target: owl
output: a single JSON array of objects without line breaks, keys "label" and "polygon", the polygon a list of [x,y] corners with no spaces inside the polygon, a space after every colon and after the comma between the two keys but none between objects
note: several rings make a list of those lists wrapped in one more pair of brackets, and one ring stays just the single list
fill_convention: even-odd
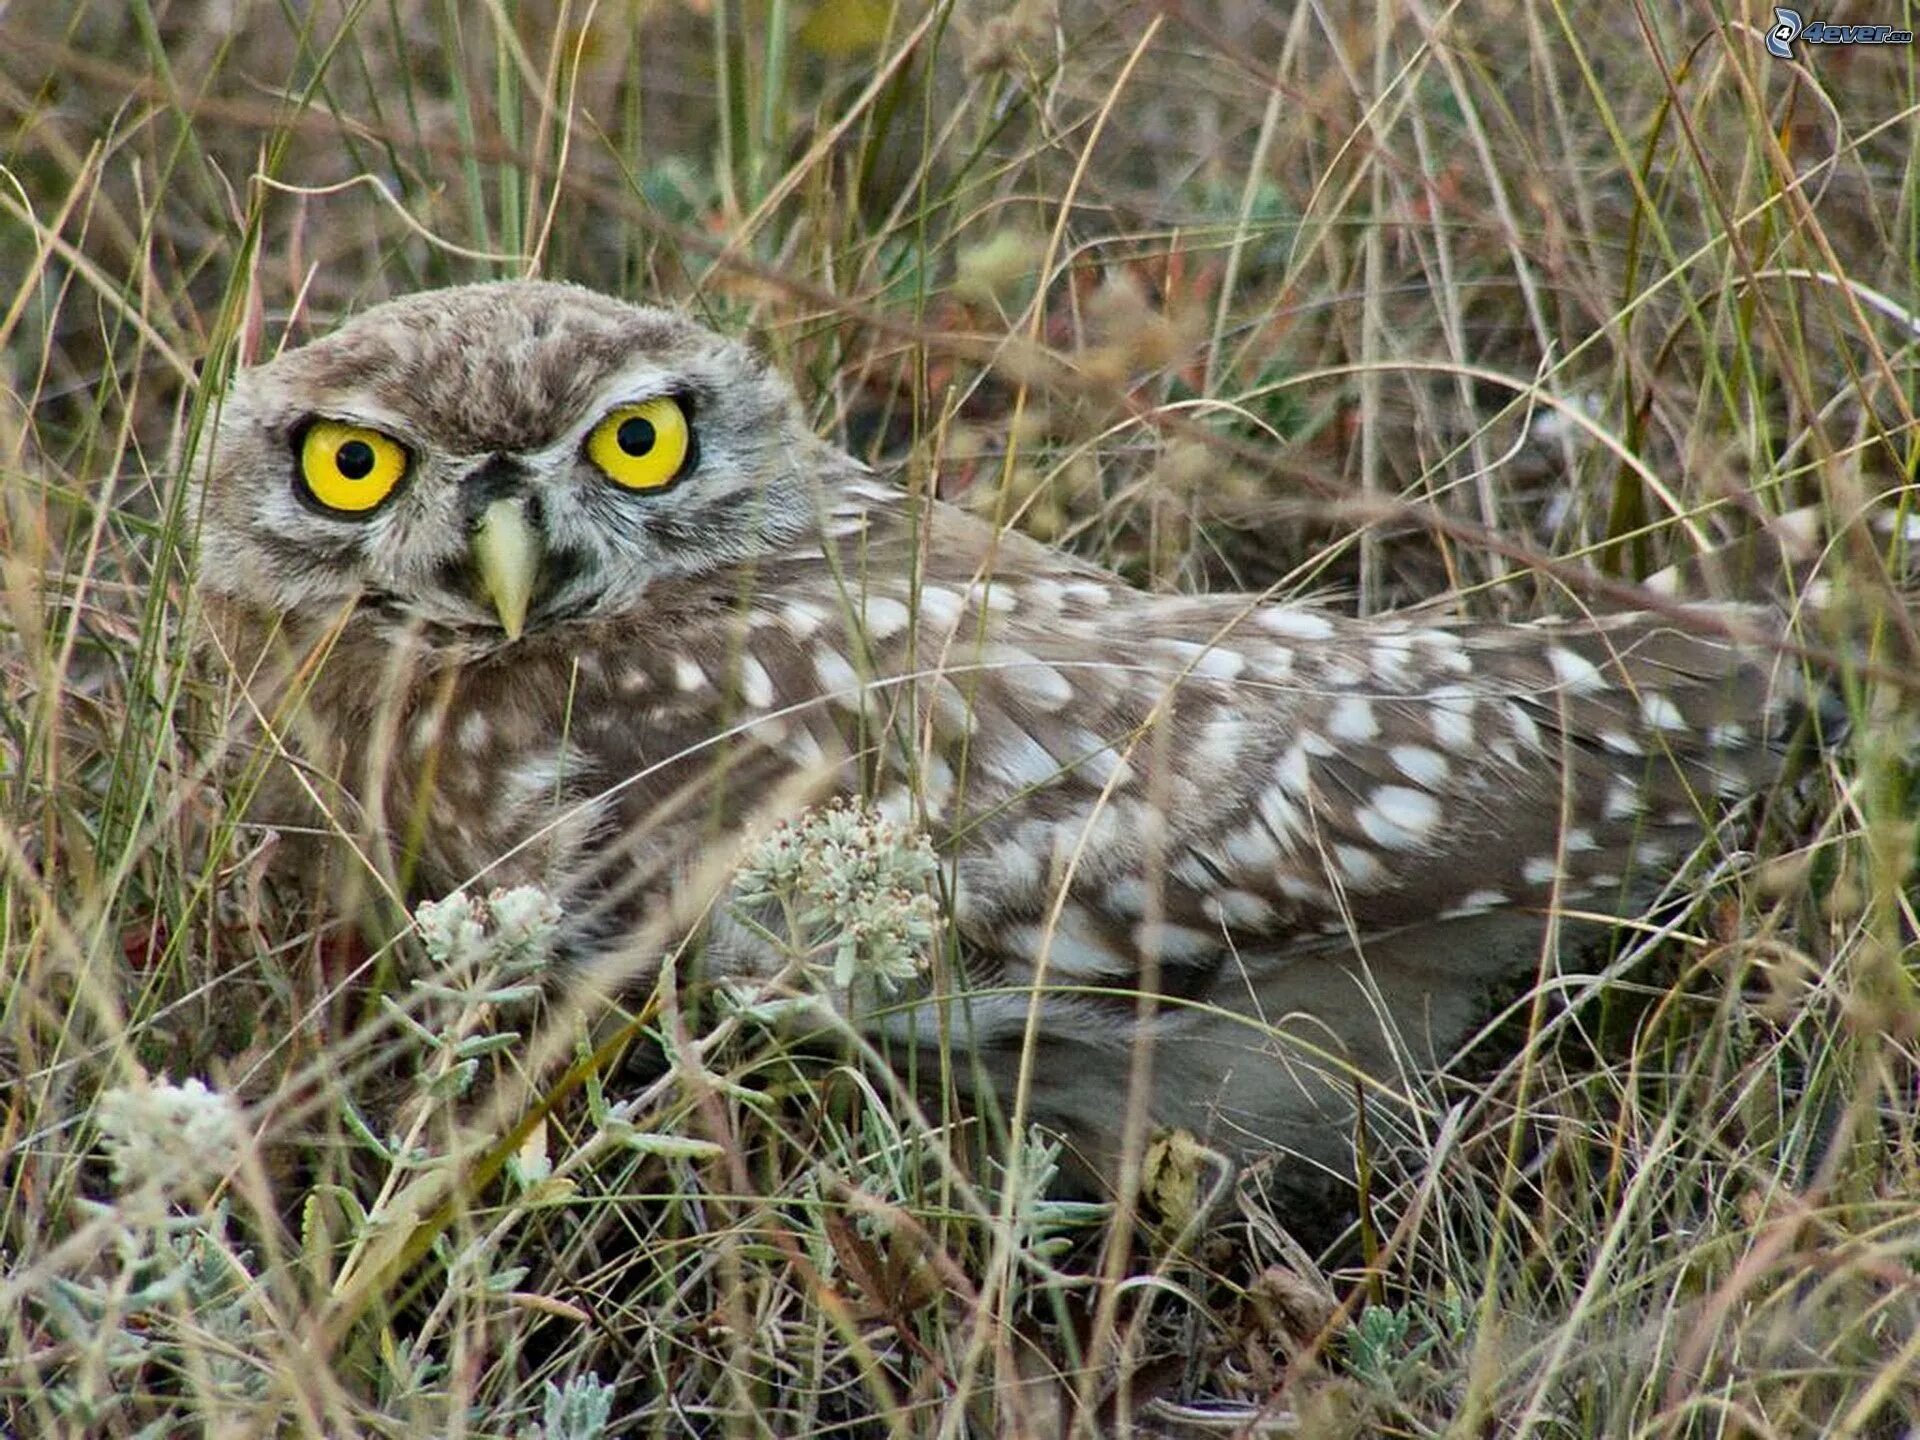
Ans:
[{"label": "owl", "polygon": [[[1638,908],[1704,838],[1724,804],[1767,787],[1810,697],[1797,665],[1779,658],[1783,621],[1765,605],[1701,604],[1519,623],[1478,622],[1425,610],[1363,618],[1258,594],[1147,594],[1094,565],[887,482],[813,432],[791,386],[746,348],[678,314],[555,283],[510,282],[415,293],[235,377],[197,462],[200,588],[218,652],[299,777],[295,790],[422,897],[475,885],[540,883],[559,900],[572,954],[630,950],[777,796],[854,796],[932,838],[956,960],[922,996],[870,1020],[893,1041],[962,1044],[975,1063],[953,1069],[1065,1134],[1097,1168],[1119,1155],[1127,1115],[1187,1128],[1231,1155],[1287,1150],[1319,1166],[1347,1164],[1357,1095],[1394,1105],[1409,1076],[1446,1061],[1487,1017],[1488,995],[1536,976],[1588,928]],[[706,963],[734,976],[771,971],[749,927],[712,923]]]}]

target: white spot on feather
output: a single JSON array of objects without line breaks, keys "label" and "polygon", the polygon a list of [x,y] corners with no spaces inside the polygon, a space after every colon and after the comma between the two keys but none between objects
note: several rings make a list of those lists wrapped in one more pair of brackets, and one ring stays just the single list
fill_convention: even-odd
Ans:
[{"label": "white spot on feather", "polygon": [[1609,729],[1599,733],[1596,738],[1603,747],[1613,753],[1628,756],[1643,756],[1646,752],[1644,746],[1637,738],[1623,731]]},{"label": "white spot on feather", "polygon": [[1019,596],[1013,582],[987,581],[974,581],[967,587],[966,600],[976,608],[1003,613],[1010,613],[1019,607]]},{"label": "white spot on feather", "polygon": [[786,717],[774,715],[760,715],[753,718],[748,725],[747,732],[757,742],[778,753],[784,753],[786,742],[791,732],[792,726]]},{"label": "white spot on feather", "polygon": [[1610,820],[1622,820],[1636,818],[1645,811],[1645,801],[1640,787],[1630,780],[1615,778],[1610,785],[1603,804],[1603,817]]},{"label": "white spot on feather", "polygon": [[1194,675],[1224,680],[1235,679],[1247,666],[1246,656],[1233,649],[1172,638],[1161,638],[1154,642],[1155,649],[1169,656],[1183,669]]},{"label": "white spot on feather", "polygon": [[699,665],[685,654],[678,654],[673,659],[673,675],[677,689],[687,693],[696,693],[705,687],[707,682],[705,674]]},{"label": "white spot on feather", "polygon": [[1423,746],[1409,745],[1396,745],[1389,749],[1389,758],[1402,775],[1418,784],[1435,790],[1446,782],[1450,772],[1450,765],[1446,758],[1437,751]]},{"label": "white spot on feather", "polygon": [[1137,917],[1145,912],[1149,894],[1146,882],[1138,876],[1124,876],[1108,882],[1104,894],[1105,908],[1116,916]]},{"label": "white spot on feather", "polygon": [[1468,893],[1454,905],[1440,912],[1438,919],[1455,919],[1481,914],[1509,903],[1507,894],[1497,889],[1481,888]]},{"label": "white spot on feather", "polygon": [[1145,922],[1133,928],[1133,941],[1141,953],[1155,955],[1165,960],[1190,960],[1219,951],[1222,943],[1219,936],[1189,927],[1162,921]]},{"label": "white spot on feather", "polygon": [[858,675],[846,657],[833,648],[823,645],[815,649],[813,660],[815,674],[821,685],[835,704],[856,709],[861,708],[863,687]]},{"label": "white spot on feather", "polygon": [[559,793],[562,770],[561,757],[552,751],[525,756],[509,768],[505,778],[505,788],[518,804],[551,800]]},{"label": "white spot on feather", "polygon": [[1507,719],[1517,740],[1527,751],[1537,751],[1542,748],[1541,735],[1538,726],[1525,706],[1517,702],[1508,702],[1506,707]]},{"label": "white spot on feather", "polygon": [[1208,895],[1201,903],[1202,912],[1216,923],[1234,929],[1259,931],[1271,928],[1276,917],[1273,907],[1256,893],[1228,887]]},{"label": "white spot on feather", "polygon": [[1339,748],[1326,736],[1316,731],[1305,731],[1299,737],[1295,747],[1305,755],[1321,757],[1329,757],[1339,754]]},{"label": "white spot on feather", "polygon": [[1310,783],[1310,765],[1307,748],[1302,742],[1288,748],[1275,762],[1273,769],[1275,782],[1292,794],[1303,796],[1307,793]]},{"label": "white spot on feather", "polygon": [[1230,773],[1239,764],[1247,739],[1247,725],[1239,716],[1229,713],[1217,714],[1203,723],[1191,749],[1184,758],[1186,766],[1205,776],[1210,776]]},{"label": "white spot on feather", "polygon": [[1560,873],[1554,856],[1528,858],[1522,866],[1522,880],[1529,885],[1550,885]]},{"label": "white spot on feather", "polygon": [[1375,889],[1388,877],[1384,867],[1372,852],[1351,845],[1339,844],[1332,847],[1333,857],[1346,884],[1361,889]]},{"label": "white spot on feather", "polygon": [[826,611],[808,601],[793,600],[785,604],[780,611],[780,619],[795,640],[806,641],[817,633],[826,620]]},{"label": "white spot on feather", "polygon": [[1331,640],[1335,632],[1333,624],[1325,617],[1310,611],[1287,607],[1272,607],[1255,612],[1256,623],[1268,632],[1289,640],[1307,642]]},{"label": "white spot on feather", "polygon": [[920,770],[918,793],[929,815],[938,818],[952,799],[955,786],[955,774],[950,762],[936,753],[930,753],[923,759]]},{"label": "white spot on feather", "polygon": [[1570,648],[1556,645],[1548,648],[1547,657],[1561,687],[1570,695],[1592,694],[1605,691],[1608,687],[1602,672],[1591,662]]},{"label": "white spot on feather", "polygon": [[[1052,844],[1051,863],[1053,876],[1065,876],[1071,866],[1077,872],[1099,863],[1102,853],[1121,840],[1123,829],[1120,807],[1114,804],[1097,804],[1084,814],[1083,818],[1070,816],[1058,824],[1050,825],[1043,821],[1029,822],[1030,827],[1051,835]],[[1137,839],[1152,817],[1143,807],[1136,807],[1130,817],[1133,823],[1133,838]]]},{"label": "white spot on feather", "polygon": [[1133,967],[1097,936],[1074,925],[1068,914],[1064,913],[1050,931],[1039,923],[1010,926],[1003,934],[1003,944],[1035,967],[1044,963],[1049,975],[1058,980],[1098,980],[1127,972]]},{"label": "white spot on feather", "polygon": [[1661,693],[1649,691],[1642,694],[1640,701],[1640,714],[1643,723],[1651,729],[1681,732],[1687,731],[1690,727],[1683,713],[1671,698]]},{"label": "white spot on feather", "polygon": [[485,713],[476,709],[464,716],[457,727],[457,739],[460,746],[470,754],[478,754],[486,744],[491,732],[491,722]]},{"label": "white spot on feather", "polygon": [[1304,905],[1322,906],[1330,903],[1331,897],[1324,886],[1318,885],[1299,875],[1283,870],[1274,877],[1275,886],[1280,893],[1289,899]]},{"label": "white spot on feather", "polygon": [[1713,772],[1714,790],[1718,797],[1724,799],[1742,799],[1754,789],[1753,782],[1745,775],[1737,770],[1717,767]]},{"label": "white spot on feather", "polygon": [[1396,687],[1406,682],[1412,655],[1412,644],[1405,636],[1385,636],[1376,639],[1370,653],[1370,662],[1374,675],[1384,686]]},{"label": "white spot on feather", "polygon": [[1333,705],[1327,715],[1326,732],[1335,739],[1354,742],[1364,742],[1375,738],[1379,733],[1379,726],[1371,702],[1357,696],[1345,696]]},{"label": "white spot on feather", "polygon": [[1400,850],[1416,850],[1440,822],[1441,812],[1438,802],[1427,792],[1402,786],[1384,785],[1375,790],[1368,805],[1357,813],[1356,820],[1369,839],[1382,847]]},{"label": "white spot on feather", "polygon": [[1256,653],[1255,665],[1257,678],[1269,682],[1284,682],[1293,676],[1295,658],[1294,651],[1287,647],[1275,645],[1264,645]]},{"label": "white spot on feather", "polygon": [[1173,879],[1193,890],[1205,891],[1219,883],[1217,871],[1193,852],[1183,850],[1167,867],[1167,873]]},{"label": "white spot on feather", "polygon": [[1319,679],[1327,689],[1338,690],[1358,689],[1367,685],[1369,677],[1365,668],[1356,655],[1349,653],[1334,653],[1319,657]]},{"label": "white spot on feather", "polygon": [[1119,753],[1118,748],[1086,729],[1076,729],[1059,736],[1049,748],[1062,767],[1071,766],[1079,779],[1094,786],[1118,790],[1131,783],[1134,773],[1132,765]]},{"label": "white spot on feather", "polygon": [[1460,687],[1450,686],[1431,691],[1426,695],[1428,720],[1435,739],[1443,748],[1457,752],[1469,751],[1475,744],[1474,717],[1478,697]]},{"label": "white spot on feather", "polygon": [[827,754],[817,738],[803,725],[792,731],[781,743],[781,752],[804,770],[825,766],[828,762]]},{"label": "white spot on feather", "polygon": [[1017,790],[1039,789],[1052,781],[1062,772],[1059,762],[1024,729],[1009,726],[994,735],[985,762],[990,771],[1008,787]]},{"label": "white spot on feather", "polygon": [[1278,840],[1283,842],[1304,832],[1302,813],[1283,786],[1276,784],[1261,788],[1256,798],[1256,809],[1267,830]]},{"label": "white spot on feather", "polygon": [[[1043,858],[1033,847],[1017,837],[993,845],[984,855],[963,859],[960,866],[961,885],[978,904],[985,895],[1026,896],[1036,890],[1044,880]],[[971,884],[967,884],[969,876],[976,877]]]},{"label": "white spot on feather", "polygon": [[958,621],[963,612],[964,607],[960,596],[951,590],[936,586],[923,586],[919,591],[916,602],[919,615],[923,622],[945,629],[951,629]]},{"label": "white spot on feather", "polygon": [[1057,612],[1062,606],[1065,594],[1065,587],[1055,581],[1042,577],[1031,577],[1020,581],[1022,605],[1031,608],[1037,607]]},{"label": "white spot on feather", "polygon": [[751,655],[742,655],[739,659],[739,683],[740,697],[747,705],[756,709],[768,709],[774,704],[774,691],[771,677],[763,665]]},{"label": "white spot on feather", "polygon": [[1011,646],[991,646],[982,659],[1011,695],[1036,709],[1050,713],[1062,709],[1075,698],[1075,688],[1058,670],[1025,651]]},{"label": "white spot on feather", "polygon": [[864,603],[863,621],[866,634],[871,641],[880,642],[890,638],[904,629],[910,620],[910,614],[906,606],[896,599],[884,596],[868,596]]},{"label": "white spot on feather", "polygon": [[[1282,850],[1273,835],[1264,824],[1250,824],[1230,831],[1221,843],[1222,852],[1236,868],[1250,875],[1259,876],[1270,872],[1282,860]],[[1213,883],[1209,878],[1202,886]]]},{"label": "white spot on feather", "polygon": [[972,734],[978,721],[975,708],[967,696],[953,680],[943,676],[932,684],[931,695],[932,718],[936,731],[948,735]]},{"label": "white spot on feather", "polygon": [[1087,608],[1099,609],[1111,604],[1112,594],[1109,586],[1090,581],[1073,581],[1061,584],[1060,591],[1065,598]]}]

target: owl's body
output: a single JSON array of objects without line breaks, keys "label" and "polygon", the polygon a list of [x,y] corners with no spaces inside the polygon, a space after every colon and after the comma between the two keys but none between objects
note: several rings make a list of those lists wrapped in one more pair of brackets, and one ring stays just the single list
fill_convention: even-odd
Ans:
[{"label": "owl's body", "polygon": [[[787,388],[741,349],[677,317],[555,285],[463,288],[401,300],[236,381],[207,468],[201,578],[223,645],[295,749],[359,808],[339,822],[410,853],[421,892],[532,880],[557,894],[580,947],[616,948],[775,796],[800,792],[862,794],[934,837],[966,960],[965,1038],[1003,1083],[1015,1074],[1039,992],[1031,1110],[1102,1159],[1116,1146],[1136,1034],[1155,1040],[1148,1113],[1243,1152],[1279,1145],[1338,1161],[1358,1071],[1394,1089],[1404,1069],[1446,1058],[1484,1014],[1487,986],[1532,973],[1564,915],[1624,914],[1698,842],[1719,801],[1766,785],[1803,688],[1764,643],[1778,625],[1763,608],[1726,606],[1519,625],[1343,616],[1249,596],[1160,596],[937,502],[909,499],[810,433]],[[316,422],[367,428],[400,444],[399,479],[372,504],[334,473],[312,485]],[[689,441],[673,474],[628,486],[607,437],[665,443],[630,418],[665,397],[685,418]],[[744,927],[716,925],[711,964],[746,972],[773,965]],[[364,470],[350,430],[329,431],[320,462]],[[921,1005],[891,1023],[933,1037],[936,1006]]]}]

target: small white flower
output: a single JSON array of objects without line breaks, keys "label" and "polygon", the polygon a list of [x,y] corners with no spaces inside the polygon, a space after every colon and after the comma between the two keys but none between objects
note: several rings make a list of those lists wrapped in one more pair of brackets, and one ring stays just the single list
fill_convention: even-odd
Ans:
[{"label": "small white flower", "polygon": [[439,901],[424,902],[415,909],[415,923],[430,959],[443,971],[455,971],[489,962],[511,966],[517,972],[539,967],[551,957],[561,913],[558,903],[536,886],[497,888],[481,902],[458,890]]},{"label": "small white flower", "polygon": [[439,901],[424,902],[415,909],[415,921],[430,958],[439,965],[449,967],[465,964],[480,952],[485,943],[485,931],[479,906],[462,891],[456,891]]},{"label": "small white flower", "polygon": [[169,1189],[207,1185],[219,1181],[237,1165],[246,1133],[239,1107],[230,1095],[210,1089],[198,1078],[177,1085],[166,1081],[112,1088],[103,1093],[97,1111],[102,1142],[111,1163],[114,1181],[124,1192],[150,1184]]},{"label": "small white flower", "polygon": [[540,888],[533,886],[521,886],[510,889],[495,889],[486,901],[496,943],[514,952],[543,958],[550,952],[561,915],[560,906]]}]

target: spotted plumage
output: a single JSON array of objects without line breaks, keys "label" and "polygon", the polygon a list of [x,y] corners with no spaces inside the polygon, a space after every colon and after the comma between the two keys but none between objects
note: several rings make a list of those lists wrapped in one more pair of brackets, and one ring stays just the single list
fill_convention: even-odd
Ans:
[{"label": "spotted plumage", "polygon": [[[743,348],[676,316],[556,285],[508,284],[423,293],[371,311],[326,338],[238,376],[204,456],[200,579],[220,651],[339,826],[408,859],[394,867],[420,891],[535,880],[560,898],[577,948],[617,947],[790,779],[813,776],[812,793],[860,793],[931,834],[947,868],[945,898],[966,955],[964,1031],[991,1076],[1011,1081],[1039,998],[1032,1108],[1099,1158],[1114,1152],[1136,1033],[1156,1039],[1149,1113],[1243,1151],[1278,1144],[1337,1159],[1357,1069],[1390,1082],[1403,1064],[1445,1058],[1482,1014],[1485,989],[1537,965],[1548,913],[1625,914],[1698,842],[1720,803],[1768,784],[1803,692],[1769,644],[1780,623],[1765,607],[1716,606],[1499,625],[1413,614],[1362,619],[1248,595],[1162,596],[942,504],[911,499],[811,433],[789,388]],[[739,974],[772,967],[743,926],[715,926],[709,964]],[[883,1022],[926,1039],[944,1031],[928,1002]]]}]

